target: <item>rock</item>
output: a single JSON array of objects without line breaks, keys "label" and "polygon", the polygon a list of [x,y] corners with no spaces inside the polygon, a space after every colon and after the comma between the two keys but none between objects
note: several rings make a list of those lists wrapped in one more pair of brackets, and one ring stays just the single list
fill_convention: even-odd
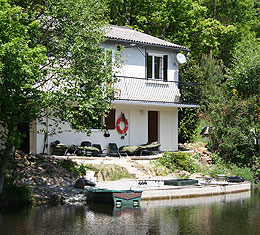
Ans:
[{"label": "rock", "polygon": [[84,179],[77,179],[75,183],[74,187],[80,189],[84,189],[85,183]]},{"label": "rock", "polygon": [[49,203],[52,205],[57,205],[62,201],[64,201],[60,198],[62,197],[60,197],[56,194],[51,194],[49,197]]},{"label": "rock", "polygon": [[96,183],[90,180],[85,179],[85,185],[88,186],[96,186]]}]

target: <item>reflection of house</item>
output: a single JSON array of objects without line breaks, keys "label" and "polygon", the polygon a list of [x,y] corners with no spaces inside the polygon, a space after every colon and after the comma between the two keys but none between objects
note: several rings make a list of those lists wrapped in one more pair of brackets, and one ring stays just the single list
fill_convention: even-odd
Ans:
[{"label": "reflection of house", "polygon": [[[83,140],[88,140],[94,143],[100,143],[104,149],[108,149],[108,143],[115,142],[118,146],[127,145],[137,145],[155,141],[161,142],[161,150],[167,150],[174,151],[178,150],[178,107],[197,107],[197,104],[183,103],[181,99],[178,69],[179,64],[176,57],[179,52],[187,53],[188,49],[182,46],[177,45],[125,27],[111,26],[111,30],[107,34],[107,41],[100,46],[107,49],[112,47],[116,50],[120,44],[125,47],[124,53],[126,57],[124,65],[118,75],[120,79],[114,86],[118,89],[117,98],[112,104],[115,109],[106,120],[109,121],[108,127],[110,134],[109,138],[104,136],[104,131],[97,129],[92,130],[91,136],[87,137],[85,133],[66,132],[53,136],[48,136],[47,143],[57,140],[65,144],[74,144],[79,145]],[[36,138],[31,138],[31,151],[38,153],[42,152],[44,143],[44,135],[36,134]],[[116,127],[116,122],[120,118],[123,113],[128,122],[128,130],[123,134],[118,131]],[[119,125],[122,131],[125,129],[125,124],[122,120]],[[66,130],[71,129],[70,125],[65,125],[61,128]]]}]

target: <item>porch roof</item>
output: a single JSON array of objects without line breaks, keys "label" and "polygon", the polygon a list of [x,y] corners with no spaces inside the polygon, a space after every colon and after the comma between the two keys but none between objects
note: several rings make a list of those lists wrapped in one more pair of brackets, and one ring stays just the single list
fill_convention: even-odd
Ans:
[{"label": "porch roof", "polygon": [[169,108],[173,107],[182,108],[180,107],[191,108],[198,108],[201,106],[197,104],[189,104],[174,102],[160,102],[148,101],[144,101],[126,100],[115,100],[111,102],[113,103],[111,104],[116,104],[133,105],[151,106],[167,107]]},{"label": "porch roof", "polygon": [[178,45],[152,36],[135,30],[128,27],[122,26],[109,25],[109,30],[106,34],[106,36],[109,40],[116,41],[134,43],[153,46],[169,48],[181,50],[186,51],[190,51],[189,49],[183,46]]}]

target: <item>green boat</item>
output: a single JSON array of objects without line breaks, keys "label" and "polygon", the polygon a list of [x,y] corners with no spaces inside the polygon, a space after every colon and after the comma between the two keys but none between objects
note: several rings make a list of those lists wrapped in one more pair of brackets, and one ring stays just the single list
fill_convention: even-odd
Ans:
[{"label": "green boat", "polygon": [[198,180],[190,179],[171,179],[167,180],[164,180],[164,185],[182,186],[185,186],[198,184]]},{"label": "green boat", "polygon": [[117,190],[97,189],[87,189],[87,200],[91,202],[100,203],[105,203],[112,204],[118,208],[120,208],[124,205],[129,205],[135,207],[139,207],[142,193],[142,191],[136,190]]}]

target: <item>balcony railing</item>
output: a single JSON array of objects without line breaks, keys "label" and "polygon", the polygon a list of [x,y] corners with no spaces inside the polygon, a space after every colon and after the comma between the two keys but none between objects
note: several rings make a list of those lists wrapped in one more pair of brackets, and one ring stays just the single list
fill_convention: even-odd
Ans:
[{"label": "balcony railing", "polygon": [[[170,103],[177,103],[198,104],[199,99],[199,95],[197,90],[198,84],[190,83],[183,83],[171,81],[165,81],[153,79],[149,79],[129,77],[124,77],[120,76],[118,81],[114,85],[117,90],[116,98],[120,100],[143,101],[157,102]],[[183,92],[183,98],[182,95],[182,91]]]},{"label": "balcony railing", "polygon": [[203,84],[201,83],[196,83],[182,82],[178,82],[178,86],[180,91],[181,96],[179,101],[180,103],[189,104],[199,104],[201,99],[201,91]]}]

